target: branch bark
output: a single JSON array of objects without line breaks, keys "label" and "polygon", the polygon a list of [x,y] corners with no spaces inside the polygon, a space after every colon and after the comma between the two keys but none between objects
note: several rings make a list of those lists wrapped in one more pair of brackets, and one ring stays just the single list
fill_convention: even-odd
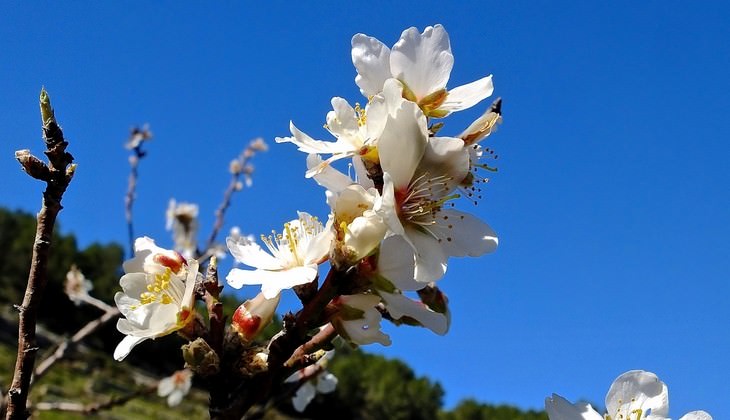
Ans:
[{"label": "branch bark", "polygon": [[6,419],[12,420],[28,418],[27,401],[33,369],[38,348],[36,344],[36,330],[37,312],[47,281],[47,270],[53,231],[57,215],[62,208],[61,199],[73,176],[75,168],[72,155],[65,151],[68,144],[64,139],[62,131],[57,123],[46,91],[42,89],[40,96],[40,106],[43,125],[43,136],[46,146],[47,164],[32,156],[29,151],[15,152],[23,169],[33,177],[46,182],[46,188],[43,194],[41,209],[37,215],[37,226],[27,286],[22,304],[16,307],[19,312],[18,350],[13,379],[8,394]]}]

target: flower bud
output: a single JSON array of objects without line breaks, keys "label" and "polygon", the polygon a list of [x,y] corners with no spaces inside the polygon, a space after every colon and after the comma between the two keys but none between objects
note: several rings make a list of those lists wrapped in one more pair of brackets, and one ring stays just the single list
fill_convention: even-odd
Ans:
[{"label": "flower bud", "polygon": [[233,328],[239,335],[243,341],[250,342],[272,321],[274,314],[280,300],[280,293],[271,299],[266,299],[261,292],[255,298],[248,300],[238,307],[234,313],[232,319],[231,324]]},{"label": "flower bud", "polygon": [[202,337],[195,340],[182,346],[182,351],[183,357],[186,363],[186,367],[188,367],[194,372],[204,377],[212,375],[218,372],[220,368],[220,360],[217,354]]}]

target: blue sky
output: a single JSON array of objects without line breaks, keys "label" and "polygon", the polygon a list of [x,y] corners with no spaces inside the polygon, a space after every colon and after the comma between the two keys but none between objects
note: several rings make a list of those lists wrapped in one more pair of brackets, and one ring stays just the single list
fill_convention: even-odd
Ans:
[{"label": "blue sky", "polygon": [[[170,197],[200,203],[204,235],[228,181],[227,164],[254,136],[270,140],[271,151],[257,157],[254,187],[237,196],[227,222],[253,234],[278,229],[300,209],[326,216],[323,190],[303,177],[304,157],[291,145],[273,145],[273,137],[287,135],[289,119],[306,132],[324,137],[321,127],[333,96],[364,102],[354,83],[355,72],[350,61],[350,37],[361,31],[392,45],[404,29],[442,23],[450,34],[455,60],[450,87],[493,73],[496,95],[504,98],[504,123],[488,143],[500,153],[499,168],[474,211],[501,235],[498,252],[478,259],[453,260],[441,284],[452,303],[452,330],[443,338],[424,330],[388,328],[395,343],[389,348],[370,346],[366,349],[405,359],[415,370],[443,383],[448,406],[465,397],[537,408],[551,392],[601,403],[612,380],[627,369],[645,369],[657,373],[669,386],[673,418],[693,409],[706,409],[718,419],[730,418],[730,332],[730,284],[730,175],[727,170],[730,132],[723,116],[730,107],[730,5],[720,2],[429,2],[274,2],[264,7],[224,1],[210,8],[176,2],[64,3],[15,4],[0,15],[0,205],[36,212],[42,186],[22,174],[12,155],[17,148],[41,152],[37,94],[43,84],[49,91],[79,167],[60,216],[63,231],[76,233],[82,246],[95,241],[126,241],[123,206],[128,166],[124,144],[130,126],[149,122],[156,135],[142,164],[136,211],[136,230],[169,245],[163,214]],[[448,119],[444,133],[456,134],[482,112],[488,102]]]}]

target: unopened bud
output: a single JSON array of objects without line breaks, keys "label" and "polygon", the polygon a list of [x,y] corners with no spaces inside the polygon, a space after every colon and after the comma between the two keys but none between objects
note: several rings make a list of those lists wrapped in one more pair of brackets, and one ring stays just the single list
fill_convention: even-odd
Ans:
[{"label": "unopened bud", "polygon": [[24,171],[34,178],[41,180],[48,180],[50,176],[50,171],[47,165],[31,154],[28,149],[15,151],[15,157],[21,165]]},{"label": "unopened bud", "polygon": [[44,126],[50,124],[51,122],[55,122],[55,117],[53,109],[51,105],[50,98],[45,88],[41,89],[39,101],[42,123]]},{"label": "unopened bud", "polygon": [[220,360],[217,354],[202,337],[197,339],[182,346],[182,353],[187,367],[197,374],[205,377],[215,374],[220,370]]},{"label": "unopened bud", "polygon": [[272,321],[274,315],[280,299],[279,293],[273,299],[266,299],[263,295],[263,293],[259,293],[255,298],[248,300],[238,307],[233,315],[231,323],[232,328],[237,332],[243,341],[250,342]]},{"label": "unopened bud", "polygon": [[234,175],[240,173],[242,170],[242,165],[239,159],[235,159],[230,162],[229,167],[229,172]]},{"label": "unopened bud", "polygon": [[488,136],[496,130],[498,124],[502,122],[501,109],[502,99],[498,98],[483,115],[476,120],[465,130],[458,137],[462,139],[466,145],[471,145],[483,139]]},{"label": "unopened bud", "polygon": [[261,138],[258,138],[250,142],[249,148],[256,151],[260,151],[264,152],[268,150],[268,146],[265,141]]}]

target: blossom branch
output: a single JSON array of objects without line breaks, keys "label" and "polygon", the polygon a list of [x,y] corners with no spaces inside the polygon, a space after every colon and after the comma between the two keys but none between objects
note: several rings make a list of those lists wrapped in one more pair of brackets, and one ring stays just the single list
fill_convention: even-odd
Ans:
[{"label": "blossom branch", "polygon": [[34,371],[34,376],[33,380],[37,382],[54,364],[65,356],[67,350],[77,344],[111,320],[119,316],[120,313],[118,309],[107,305],[108,309],[102,316],[90,322],[76,332],[72,337],[61,342],[52,355],[41,361]]},{"label": "blossom branch", "polygon": [[130,250],[130,256],[134,256],[134,246],[133,211],[133,204],[136,197],[136,189],[138,177],[138,171],[139,161],[146,156],[146,152],[141,149],[144,142],[152,138],[152,134],[147,125],[141,128],[135,127],[131,130],[130,138],[125,146],[134,153],[129,157],[130,167],[130,171],[127,192],[125,196],[125,214],[127,225]]},{"label": "blossom branch", "polygon": [[234,193],[241,190],[243,186],[240,179],[242,176],[246,177],[249,183],[253,168],[249,162],[255,155],[259,151],[265,151],[269,149],[264,141],[260,138],[251,141],[241,154],[234,160],[230,164],[231,179],[225,193],[222,201],[215,213],[216,218],[202,255],[207,256],[212,255],[211,250],[222,227],[224,222],[225,213],[231,204],[232,198]]},{"label": "blossom branch", "polygon": [[40,95],[40,108],[43,127],[43,138],[46,145],[45,154],[49,160],[47,165],[25,151],[16,152],[16,156],[24,169],[29,175],[46,183],[46,188],[43,194],[42,205],[37,217],[37,226],[28,281],[22,304],[16,307],[19,312],[18,350],[13,379],[8,394],[7,419],[23,419],[27,417],[27,399],[37,351],[36,336],[37,309],[47,282],[47,270],[53,231],[57,215],[62,208],[61,199],[73,176],[76,165],[72,164],[73,156],[65,150],[69,144],[65,140],[61,129],[56,121],[47,92],[42,88]]}]

